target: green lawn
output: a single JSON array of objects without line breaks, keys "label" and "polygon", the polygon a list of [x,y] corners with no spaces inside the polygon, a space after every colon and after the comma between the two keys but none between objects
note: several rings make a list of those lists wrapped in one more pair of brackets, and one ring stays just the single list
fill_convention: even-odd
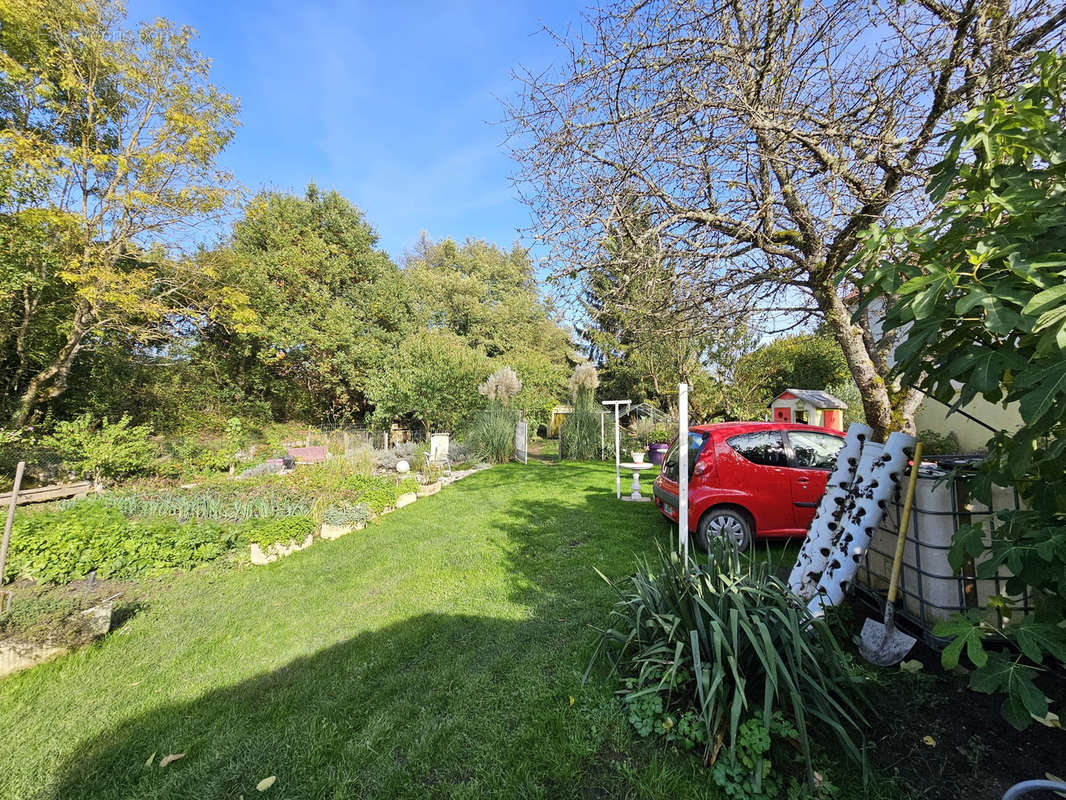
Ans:
[{"label": "green lawn", "polygon": [[[635,738],[611,693],[615,686],[602,668],[580,686],[594,638],[587,625],[602,621],[612,596],[592,567],[616,578],[632,572],[635,556],[668,541],[669,529],[652,506],[615,501],[612,466],[533,463],[488,469],[336,542],[323,542],[268,566],[225,571],[211,568],[162,584],[145,609],[108,637],[87,649],[0,682],[0,797],[117,798],[580,797],[717,797],[708,775],[693,758]],[[278,780],[263,796],[254,790],[258,781],[274,774]],[[160,757],[183,752],[186,757],[160,769]]]}]

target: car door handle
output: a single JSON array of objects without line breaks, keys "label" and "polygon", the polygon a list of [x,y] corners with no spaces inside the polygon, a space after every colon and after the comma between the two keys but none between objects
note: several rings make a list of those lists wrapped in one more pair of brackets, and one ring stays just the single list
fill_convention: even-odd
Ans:
[{"label": "car door handle", "polygon": [[802,477],[797,477],[797,482],[805,484],[809,482],[809,478],[805,476],[800,476]]}]

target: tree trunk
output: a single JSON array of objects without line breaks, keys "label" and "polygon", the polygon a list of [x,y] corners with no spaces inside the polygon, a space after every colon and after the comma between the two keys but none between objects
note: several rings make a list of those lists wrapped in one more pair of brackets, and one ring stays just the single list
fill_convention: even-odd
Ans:
[{"label": "tree trunk", "polygon": [[[816,299],[824,311],[826,320],[843,352],[851,374],[860,392],[867,422],[874,430],[875,436],[883,442],[891,431],[906,426],[906,421],[900,420],[901,424],[893,424],[893,407],[884,377],[878,373],[875,363],[865,345],[862,328],[851,322],[851,313],[831,285],[815,289]],[[913,411],[908,425],[913,431]]]},{"label": "tree trunk", "polygon": [[83,302],[77,310],[71,331],[66,341],[51,363],[36,374],[29,382],[19,402],[19,407],[13,419],[14,426],[18,428],[26,425],[43,398],[52,399],[60,396],[67,389],[67,383],[72,367],[86,335],[90,329],[91,311],[87,303]]}]

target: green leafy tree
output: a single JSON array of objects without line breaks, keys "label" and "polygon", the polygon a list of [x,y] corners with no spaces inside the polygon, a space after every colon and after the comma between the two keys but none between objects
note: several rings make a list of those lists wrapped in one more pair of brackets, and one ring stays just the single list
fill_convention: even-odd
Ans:
[{"label": "green leafy tree", "polygon": [[168,323],[185,315],[238,318],[245,298],[236,292],[206,292],[213,285],[202,267],[181,256],[178,245],[187,226],[221,210],[231,196],[228,177],[216,160],[233,135],[237,122],[237,102],[209,83],[209,62],[192,48],[193,31],[161,19],[127,31],[122,6],[112,0],[89,0],[85,3],[6,0],[0,6],[0,234],[0,301],[4,323],[0,338],[0,375],[16,427],[24,424],[43,403],[63,395],[78,355],[116,333],[143,344],[157,344]]},{"label": "green leafy tree", "polygon": [[395,419],[408,419],[421,424],[427,433],[436,430],[454,432],[482,406],[483,400],[477,388],[491,371],[491,363],[482,352],[471,347],[455,334],[445,330],[417,331],[405,337],[386,357],[380,368],[370,375],[367,387],[367,398],[373,405],[372,423],[378,427],[386,427]]},{"label": "green leafy tree", "polygon": [[549,424],[552,409],[566,397],[567,391],[568,370],[566,363],[555,360],[541,352],[517,352],[508,357],[507,363],[512,365],[522,383],[522,387],[512,402],[512,407],[522,412],[525,418],[530,424],[530,430],[535,431],[537,426]]},{"label": "green leafy tree", "polygon": [[411,325],[399,271],[384,252],[377,248],[377,235],[357,208],[336,192],[323,192],[311,184],[303,197],[277,192],[263,192],[253,198],[234,227],[230,244],[212,254],[221,284],[249,297],[256,324],[243,330],[219,323],[207,329],[201,358],[218,366],[242,395],[271,401],[279,417],[352,418],[368,410],[365,394],[370,374],[380,367],[386,353],[398,344],[403,328]]},{"label": "green leafy tree", "polygon": [[526,251],[516,244],[508,253],[485,241],[468,239],[462,246],[450,239],[434,242],[424,235],[406,260],[404,274],[411,289],[414,314],[423,327],[450,330],[472,347],[482,349],[486,355],[506,363],[513,353],[539,352],[562,365],[570,348],[569,337],[560,325],[554,307],[539,294],[532,264]]},{"label": "green leafy tree", "polygon": [[[1014,576],[1005,583],[1008,596],[1029,590],[1034,611],[1004,627],[989,618],[960,619],[938,627],[938,634],[956,637],[943,654],[946,667],[956,664],[964,648],[976,668],[969,685],[982,692],[1006,692],[1003,715],[1019,729],[1047,713],[1047,699],[1033,682],[1046,655],[1066,662],[1066,477],[1066,193],[1066,59],[1046,52],[1035,60],[1034,81],[1009,96],[993,99],[968,112],[946,137],[947,155],[933,170],[928,192],[940,210],[930,226],[869,231],[866,254],[877,256],[866,285],[868,304],[898,295],[899,302],[887,308],[887,325],[904,331],[904,340],[895,352],[901,374],[947,404],[964,404],[979,395],[994,403],[1018,403],[1023,425],[1015,434],[997,433],[988,441],[988,454],[972,487],[979,500],[990,502],[992,485],[1016,486],[1027,509],[1001,512],[993,520],[990,541],[981,525],[964,526],[956,535],[949,558],[956,569],[974,558],[978,577],[992,577],[1004,564]],[[989,639],[1008,640],[1018,648],[1013,653],[987,652],[982,645]],[[997,598],[992,606],[1004,606],[1006,598]]]},{"label": "green leafy tree", "polygon": [[[739,358],[731,383],[724,390],[722,414],[730,419],[763,419],[772,399],[789,387],[832,391],[829,387],[852,386],[847,363],[840,348],[832,337],[818,334],[803,334],[777,339]],[[840,397],[847,402],[856,402],[855,394],[849,391],[849,397]]]}]

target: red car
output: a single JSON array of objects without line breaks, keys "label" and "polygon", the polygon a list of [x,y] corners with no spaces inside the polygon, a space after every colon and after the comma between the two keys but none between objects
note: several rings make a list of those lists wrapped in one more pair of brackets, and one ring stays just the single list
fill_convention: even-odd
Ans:
[{"label": "red car", "polygon": [[[734,422],[690,427],[689,436],[689,528],[704,549],[711,538],[728,536],[743,550],[748,548],[755,536],[783,537],[804,536],[821,499],[844,438],[838,431],[796,423]],[[654,485],[654,501],[666,518],[677,522],[678,490],[678,441],[673,442]]]}]

